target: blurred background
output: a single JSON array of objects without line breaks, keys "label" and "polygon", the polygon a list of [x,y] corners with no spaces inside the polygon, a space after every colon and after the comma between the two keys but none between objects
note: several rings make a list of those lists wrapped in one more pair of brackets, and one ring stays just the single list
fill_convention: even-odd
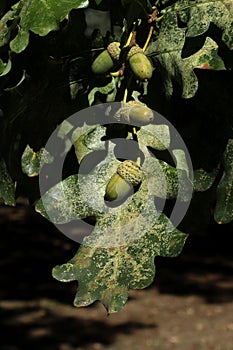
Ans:
[{"label": "blurred background", "polygon": [[62,283],[52,279],[51,270],[55,265],[64,263],[72,257],[78,248],[77,244],[63,235],[50,223],[37,214],[23,199],[19,199],[15,208],[0,205],[1,253],[1,285],[0,318],[1,322],[0,343],[0,350],[105,350],[119,350],[124,348],[129,350],[150,349],[163,350],[167,349],[192,350],[231,350],[233,337],[233,275],[232,238],[233,228],[232,224],[220,225],[210,221],[204,231],[193,229],[181,255],[176,258],[156,258],[157,275],[154,282],[149,288],[130,292],[128,302],[120,313],[108,316],[102,304],[98,303],[86,308],[76,308],[72,305],[78,283]]}]

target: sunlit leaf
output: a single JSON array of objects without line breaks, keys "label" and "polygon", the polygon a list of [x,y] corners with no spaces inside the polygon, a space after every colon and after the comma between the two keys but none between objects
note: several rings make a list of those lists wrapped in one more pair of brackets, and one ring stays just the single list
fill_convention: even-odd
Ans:
[{"label": "sunlit leaf", "polygon": [[29,40],[29,30],[39,35],[43,36],[47,35],[50,31],[59,29],[59,23],[64,19],[71,9],[86,8],[89,4],[88,0],[68,0],[64,1],[48,0],[47,1],[41,0],[29,0],[27,1],[20,1],[14,5],[13,10],[10,11],[5,15],[0,24],[0,29],[2,28],[0,39],[4,45],[9,39],[11,27],[7,28],[7,22],[14,19],[14,20],[19,22],[17,28],[18,28],[18,32],[15,38],[10,42],[11,49],[17,53],[21,52],[27,47]]},{"label": "sunlit leaf", "polygon": [[84,218],[93,215],[99,215],[109,209],[105,204],[104,199],[106,184],[113,174],[119,162],[115,157],[113,151],[113,145],[112,145],[107,155],[103,161],[99,163],[91,173],[83,175],[82,174],[72,175],[59,183],[47,191],[43,197],[36,203],[36,210],[52,222],[60,224],[66,223],[72,220]]},{"label": "sunlit leaf", "polygon": [[156,125],[148,124],[150,125],[142,126],[140,129],[137,133],[137,136],[139,144],[143,144],[152,148],[159,150],[164,150],[168,148],[170,143],[170,136],[169,127],[166,125]]},{"label": "sunlit leaf", "polygon": [[[175,178],[174,183],[179,180],[176,169],[164,169],[164,165],[159,164],[157,160],[151,156],[146,146],[142,145],[142,149],[146,155],[142,168],[144,175],[138,190],[122,203],[114,207],[108,206],[104,199],[107,184],[109,180],[116,171],[120,161],[115,158],[114,149],[115,145],[109,141],[107,156],[88,174],[79,174],[70,176],[50,189],[38,202],[36,206],[37,211],[54,223],[61,224],[95,215],[96,223],[90,235],[84,238],[83,244],[75,257],[67,264],[57,267],[53,271],[54,277],[62,281],[79,280],[79,287],[75,302],[75,306],[83,306],[91,304],[96,300],[101,300],[107,309],[109,313],[117,312],[122,308],[127,300],[129,288],[144,288],[152,283],[155,274],[154,257],[158,255],[163,256],[175,256],[180,253],[187,236],[174,228],[166,216],[158,212],[154,203],[155,190],[150,178],[161,179],[161,174],[153,173],[157,165],[159,165],[169,191],[175,191],[172,184],[167,182]],[[84,136],[89,133],[82,129]],[[153,158],[156,165],[152,168]]]},{"label": "sunlit leaf", "polygon": [[194,70],[195,68],[220,70],[225,68],[223,61],[217,54],[218,46],[211,38],[207,37],[203,46],[199,51],[188,57],[182,59],[182,50],[184,46],[186,34],[186,28],[179,28],[178,26],[176,13],[169,13],[164,16],[157,40],[151,43],[148,48],[146,53],[154,59],[155,63],[162,72],[166,95],[171,96],[173,92],[173,80],[177,81],[181,85],[183,90],[182,95],[185,98],[192,98],[198,89],[198,80]]},{"label": "sunlit leaf", "polygon": [[[231,50],[233,47],[233,11],[232,0],[200,0],[196,1],[188,0],[180,0],[170,7],[169,11],[175,11],[181,17],[182,21],[187,23],[187,30],[186,37],[194,37],[200,35],[204,33],[208,30],[211,23],[213,23],[222,30],[222,39]],[[164,12],[168,11],[165,9]]]},{"label": "sunlit leaf", "polygon": [[[172,227],[166,216],[163,214],[156,218],[155,223],[150,228],[147,226],[140,238],[122,246],[116,246],[109,249],[85,245],[81,246],[75,257],[66,264],[60,266],[56,266],[53,270],[53,276],[57,279],[64,282],[68,281],[79,280],[78,291],[74,302],[75,306],[86,306],[99,299],[105,306],[109,313],[118,312],[126,303],[129,289],[141,289],[147,287],[153,282],[155,273],[154,256],[175,256],[179,254],[182,249],[186,239],[187,235]],[[115,234],[121,236],[131,232],[116,229]],[[151,215],[154,208],[151,205]],[[95,235],[94,231],[91,236]]]},{"label": "sunlit leaf", "polygon": [[43,148],[39,151],[38,152],[34,152],[32,148],[28,145],[27,145],[22,156],[21,160],[22,170],[26,175],[30,177],[34,177],[39,175],[40,169],[43,165],[43,164],[47,164],[51,163],[53,159],[51,155]]},{"label": "sunlit leaf", "polygon": [[74,143],[75,150],[78,161],[80,163],[85,156],[90,153],[94,151],[98,151],[106,149],[105,148],[105,142],[100,139],[105,136],[106,132],[106,128],[100,125],[91,125],[91,126],[84,123],[84,126],[80,128],[76,128],[72,135],[72,139]]}]

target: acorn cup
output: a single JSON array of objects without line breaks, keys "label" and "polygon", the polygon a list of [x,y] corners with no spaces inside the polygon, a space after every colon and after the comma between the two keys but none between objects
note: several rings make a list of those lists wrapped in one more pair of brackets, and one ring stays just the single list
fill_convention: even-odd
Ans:
[{"label": "acorn cup", "polygon": [[144,53],[142,47],[141,49],[138,45],[134,45],[130,50],[127,56],[127,58],[129,62],[130,67],[132,71],[137,78],[142,81],[147,81],[152,77],[153,71],[153,67],[150,61]]},{"label": "acorn cup", "polygon": [[107,49],[100,53],[95,59],[92,64],[92,70],[94,74],[106,74],[112,68],[113,68],[115,62],[119,60],[120,52],[121,52],[120,47],[120,43],[118,42],[113,42],[108,45]]},{"label": "acorn cup", "polygon": [[133,186],[134,187],[140,184],[142,180],[143,172],[138,164],[130,160],[126,160],[120,164],[117,169],[117,172],[112,176],[107,185],[105,195],[106,200],[110,202],[115,200],[119,201],[129,196],[133,190]]}]

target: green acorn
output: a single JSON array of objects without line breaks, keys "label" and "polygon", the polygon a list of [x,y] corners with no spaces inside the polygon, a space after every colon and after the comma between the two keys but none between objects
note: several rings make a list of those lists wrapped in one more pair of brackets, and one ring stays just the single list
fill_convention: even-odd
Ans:
[{"label": "green acorn", "polygon": [[117,120],[121,122],[125,122],[134,125],[141,126],[149,124],[153,121],[154,117],[153,112],[150,108],[140,102],[132,100],[122,104],[121,108],[116,112],[114,116]]},{"label": "green acorn", "polygon": [[142,181],[142,177],[143,173],[139,165],[131,160],[126,160],[118,166],[117,171],[111,178],[108,183],[106,187],[106,191],[105,196],[107,201],[121,200],[130,195],[134,187],[138,185]]},{"label": "green acorn", "polygon": [[108,45],[107,49],[100,53],[93,62],[92,65],[92,69],[93,73],[98,74],[105,74],[112,68],[113,68],[115,61],[119,60],[120,52],[121,52],[120,47],[120,43],[118,42],[113,42]]},{"label": "green acorn", "polygon": [[129,64],[131,69],[136,77],[141,81],[145,81],[149,80],[152,76],[153,71],[153,67],[150,61],[144,53],[142,47],[141,49],[138,45],[134,45],[130,50],[127,56],[128,61],[129,59]]}]

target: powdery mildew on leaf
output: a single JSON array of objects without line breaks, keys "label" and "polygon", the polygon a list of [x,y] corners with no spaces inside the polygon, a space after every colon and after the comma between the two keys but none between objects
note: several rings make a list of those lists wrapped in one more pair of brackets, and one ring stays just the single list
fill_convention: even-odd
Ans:
[{"label": "powdery mildew on leaf", "polygon": [[126,245],[109,249],[90,247],[85,245],[81,246],[75,257],[66,264],[53,268],[53,275],[57,280],[67,281],[78,280],[79,284],[78,291],[74,302],[75,306],[86,306],[99,299],[105,306],[109,313],[113,313],[118,311],[123,307],[127,300],[128,294],[128,290],[134,288],[141,289],[146,287],[152,283],[155,274],[154,257],[158,255],[165,256],[176,256],[182,249],[187,236],[176,229],[172,228],[170,223],[166,216],[162,214],[151,228],[138,239]]},{"label": "powdery mildew on leaf", "polygon": [[184,46],[186,34],[186,28],[179,28],[178,25],[176,13],[172,13],[168,12],[164,17],[161,24],[159,35],[156,41],[152,42],[147,49],[146,54],[151,57],[162,72],[166,95],[171,96],[173,92],[173,86],[172,81],[174,80],[181,84],[182,88],[183,88],[182,97],[186,98],[190,98],[194,96],[198,88],[198,80],[194,72],[194,68],[207,69],[225,69],[224,63],[217,54],[218,46],[211,38],[207,37],[203,46],[198,52],[186,58],[182,58],[182,50]]},{"label": "powdery mildew on leaf", "polygon": [[27,145],[23,153],[21,160],[22,171],[28,176],[31,177],[38,176],[41,168],[44,164],[48,164],[52,162],[53,160],[52,156],[43,148],[39,151],[38,152],[34,152],[32,148],[28,145]]},{"label": "powdery mildew on leaf", "polygon": [[[82,245],[73,259],[69,263],[53,268],[53,276],[59,280],[64,281],[78,280],[79,285],[74,304],[78,306],[86,306],[99,299],[110,313],[119,311],[126,304],[129,288],[144,288],[151,284],[155,276],[154,256],[175,256],[181,252],[187,235],[174,228],[167,217],[157,211],[154,201],[154,188],[153,177],[159,181],[163,178],[153,171],[159,165],[159,161],[152,157],[144,144],[139,145],[145,156],[142,168],[144,174],[139,189],[122,203],[115,207],[106,205],[104,198],[107,183],[115,172],[120,161],[115,158],[114,149],[115,145],[109,140],[106,157],[88,174],[81,174],[73,175],[59,183],[48,191],[37,204],[36,208],[40,213],[56,223],[65,223],[75,219],[95,216],[96,223],[91,233],[84,238]],[[164,181],[172,180],[168,186],[172,192],[176,186],[178,178],[172,173],[173,180],[165,175]],[[161,186],[159,182],[157,189]]]},{"label": "powdery mildew on leaf", "polygon": [[139,145],[143,144],[146,146],[151,147],[158,150],[164,150],[168,148],[170,144],[170,136],[169,127],[166,125],[156,125],[148,124],[150,125],[142,126],[140,129],[137,133],[137,137]]},{"label": "powdery mildew on leaf", "polygon": [[208,30],[211,23],[213,23],[222,30],[222,39],[229,48],[233,50],[233,4],[232,0],[196,0],[195,2],[191,0],[182,0],[175,3],[170,9],[172,11],[176,11],[180,17],[182,21],[187,22],[187,30],[186,37],[194,37],[200,35],[204,33]]},{"label": "powdery mildew on leaf", "polygon": [[82,159],[88,154],[94,151],[98,151],[106,149],[105,148],[105,142],[100,139],[105,136],[106,132],[106,128],[104,126],[98,125],[88,125],[84,123],[83,127],[76,128],[72,135],[72,139],[74,143],[75,150],[77,158],[79,163],[81,163]]}]

